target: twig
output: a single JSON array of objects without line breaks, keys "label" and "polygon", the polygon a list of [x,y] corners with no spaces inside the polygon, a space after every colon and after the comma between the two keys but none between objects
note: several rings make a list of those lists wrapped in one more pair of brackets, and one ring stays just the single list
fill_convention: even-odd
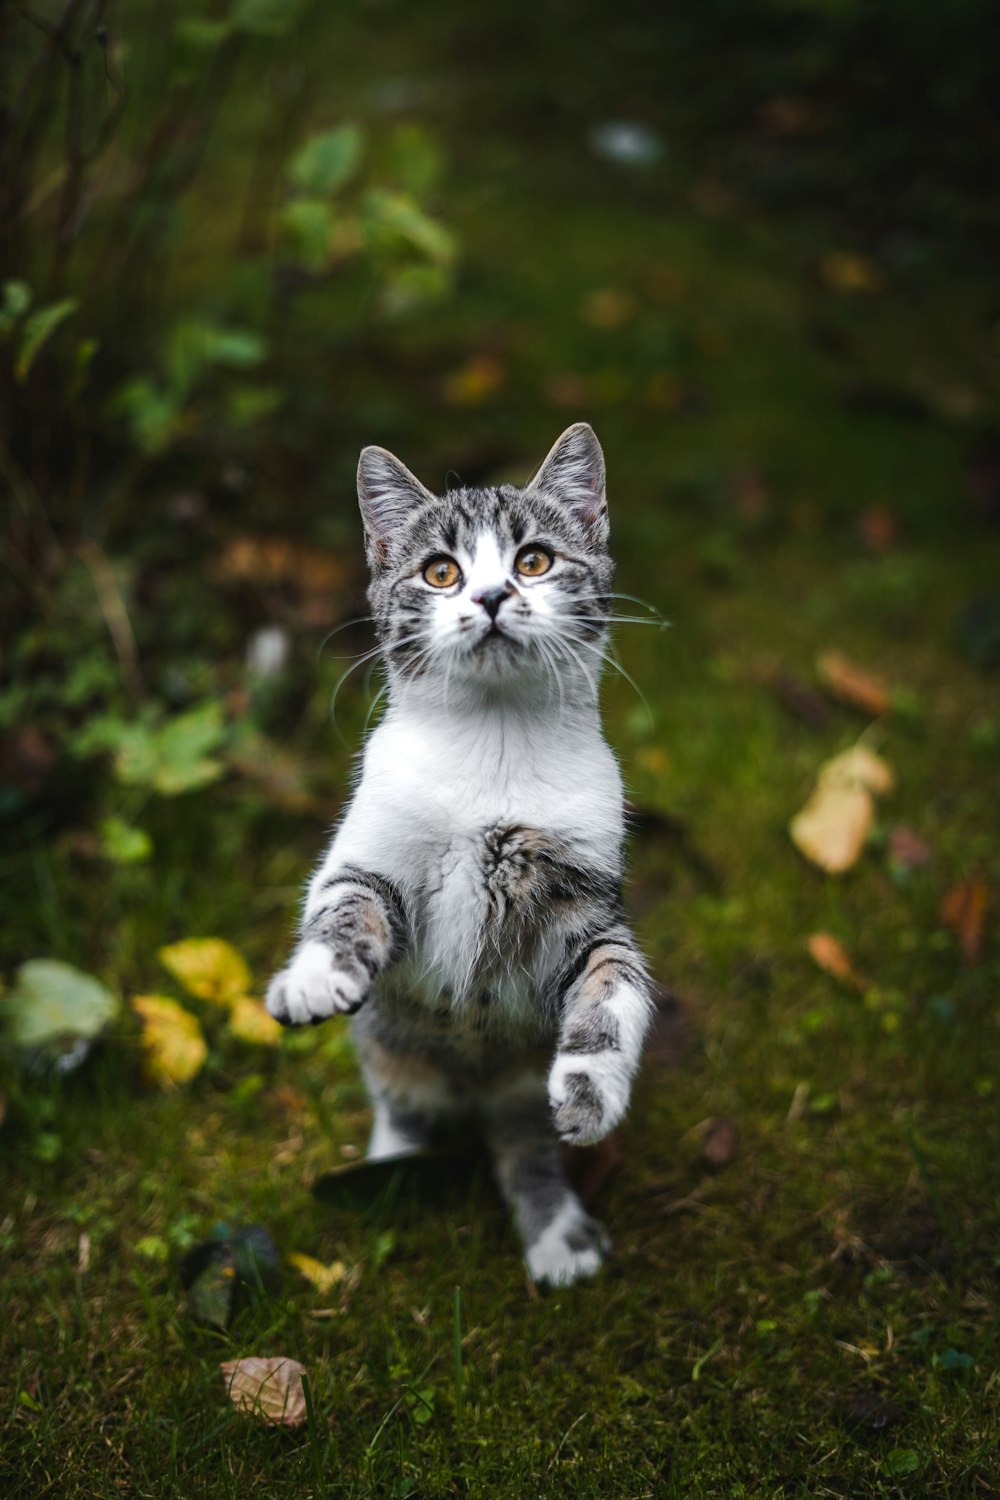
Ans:
[{"label": "twig", "polygon": [[144,689],[135,638],[122,594],[110,563],[98,544],[88,537],[77,546],[77,554],[91,573],[100,607],[112,640],[126,687],[134,705],[142,699]]}]

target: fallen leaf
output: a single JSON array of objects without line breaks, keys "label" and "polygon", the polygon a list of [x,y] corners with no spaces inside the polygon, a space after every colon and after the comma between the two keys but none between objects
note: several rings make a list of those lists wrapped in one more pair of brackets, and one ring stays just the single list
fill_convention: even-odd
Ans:
[{"label": "fallen leaf", "polygon": [[36,959],[24,963],[18,970],[12,992],[4,999],[0,1013],[4,1016],[13,1041],[22,1047],[39,1047],[96,1036],[119,1011],[120,1003],[109,989],[94,977],[58,960]]},{"label": "fallen leaf", "polygon": [[889,688],[882,678],[858,666],[840,651],[832,650],[824,653],[817,659],[816,666],[821,683],[829,694],[837,700],[866,714],[877,717],[885,713],[889,706]]},{"label": "fallen leaf", "polygon": [[865,293],[879,290],[884,282],[877,266],[868,258],[852,252],[842,251],[831,251],[822,257],[819,264],[819,272],[822,279],[833,290],[846,293]]},{"label": "fallen leaf", "polygon": [[289,1255],[288,1260],[319,1293],[325,1294],[344,1279],[347,1273],[345,1263],[339,1260],[326,1264],[305,1254],[295,1252]]},{"label": "fallen leaf", "polygon": [[958,882],[946,893],[941,904],[940,913],[941,921],[957,936],[964,961],[968,964],[975,964],[981,956],[985,931],[986,918],[990,903],[989,891],[981,875]]},{"label": "fallen leaf", "polygon": [[168,1090],[188,1081],[199,1072],[207,1057],[207,1046],[198,1019],[178,1003],[166,996],[136,996],[130,1001],[133,1009],[143,1020],[142,1040],[151,1074],[162,1087]]},{"label": "fallen leaf", "polygon": [[306,1368],[297,1361],[283,1357],[247,1357],[224,1362],[220,1366],[229,1399],[239,1411],[258,1417],[269,1425],[299,1426],[306,1420],[307,1410],[302,1380]]},{"label": "fallen leaf", "polygon": [[227,1006],[246,996],[252,984],[251,974],[245,960],[237,949],[224,940],[216,938],[191,938],[159,949],[159,959],[190,993],[199,998]]},{"label": "fallen leaf", "polygon": [[246,996],[241,996],[232,1002],[228,1022],[230,1032],[241,1040],[254,1044],[274,1047],[280,1044],[282,1029],[259,1000]]},{"label": "fallen leaf", "polygon": [[870,507],[862,516],[858,523],[858,529],[863,542],[873,553],[884,553],[890,551],[897,539],[897,522],[894,514],[884,503]]},{"label": "fallen leaf", "polygon": [[635,299],[627,292],[612,288],[605,288],[592,291],[584,298],[581,310],[582,319],[592,326],[610,330],[616,329],[633,318],[637,310]]},{"label": "fallen leaf", "polygon": [[815,790],[803,809],[792,819],[789,828],[793,842],[808,859],[830,873],[842,873],[853,866],[862,852],[874,819],[873,795],[888,794],[894,787],[894,774],[887,763],[863,745],[856,745],[820,766]]},{"label": "fallen leaf", "polygon": [[718,1171],[729,1165],[735,1159],[738,1138],[735,1125],[729,1118],[721,1117],[710,1120],[702,1147],[701,1155],[704,1162],[710,1169]]},{"label": "fallen leaf", "polygon": [[287,586],[304,595],[336,596],[349,580],[350,567],[339,555],[331,551],[307,546],[290,538],[248,535],[231,539],[214,565],[215,576],[222,582],[228,584],[250,584],[260,586]]},{"label": "fallen leaf", "polygon": [[810,955],[819,968],[862,993],[870,987],[870,983],[857,972],[847,951],[837,938],[826,932],[820,931],[809,935],[806,944]]}]

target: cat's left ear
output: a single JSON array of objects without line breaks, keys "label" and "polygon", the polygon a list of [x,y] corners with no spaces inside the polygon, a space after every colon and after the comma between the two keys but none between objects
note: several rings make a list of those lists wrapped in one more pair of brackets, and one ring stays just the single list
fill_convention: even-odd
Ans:
[{"label": "cat's left ear", "polygon": [[592,428],[586,422],[572,424],[557,440],[527,488],[530,493],[543,493],[569,506],[585,526],[593,543],[605,547],[610,534],[605,489],[605,466],[602,448]]},{"label": "cat's left ear", "polygon": [[360,456],[357,478],[359,504],[364,524],[366,551],[372,567],[386,562],[389,538],[410,512],[418,505],[436,501],[434,497],[394,454],[378,446],[364,447]]}]

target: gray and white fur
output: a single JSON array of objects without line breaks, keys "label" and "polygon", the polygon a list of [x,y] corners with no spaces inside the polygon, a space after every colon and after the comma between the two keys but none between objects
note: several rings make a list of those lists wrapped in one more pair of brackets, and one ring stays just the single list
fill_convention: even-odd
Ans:
[{"label": "gray and white fur", "polygon": [[349,1013],[375,1114],[369,1154],[377,1159],[419,1149],[444,1128],[475,1118],[491,1150],[499,1184],[513,1211],[533,1279],[563,1285],[598,1270],[608,1241],[565,1180],[560,1143],[594,1144],[621,1122],[652,1010],[645,962],[622,912],[623,800],[618,765],[602,734],[596,693],[610,620],[612,579],[603,453],[591,427],[580,422],[563,433],[528,486],[460,489],[436,498],[388,451],[370,446],[360,455],[358,490],[372,579],[369,596],[389,684],[388,711],[369,738],[351,802],[306,895],[297,949],[269,986],[267,1008],[291,1026]]}]

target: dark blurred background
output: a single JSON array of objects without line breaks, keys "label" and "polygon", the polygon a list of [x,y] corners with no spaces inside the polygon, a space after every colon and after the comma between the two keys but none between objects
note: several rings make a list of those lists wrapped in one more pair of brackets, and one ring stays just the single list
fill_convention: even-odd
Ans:
[{"label": "dark blurred background", "polygon": [[[980,666],[995,661],[1000,633],[996,597],[974,573],[1000,512],[998,341],[1000,12],[985,0],[939,5],[887,0],[768,0],[667,5],[363,3],[334,7],[297,0],[38,3],[0,9],[0,483],[4,487],[0,803],[22,914],[5,941],[7,962],[43,946],[129,966],[128,898],[159,868],[144,896],[176,915],[192,893],[186,882],[210,813],[178,817],[184,794],[219,783],[216,837],[236,849],[274,844],[269,818],[333,815],[371,700],[363,665],[329,704],[341,672],[366,645],[364,589],[353,479],[358,449],[370,441],[393,447],[429,486],[524,477],[569,421],[591,419],[607,447],[621,585],[688,623],[670,672],[712,657],[698,626],[718,590],[771,590],[786,547],[812,559],[890,554],[872,624],[907,632],[925,583],[898,549],[953,549],[955,593],[945,622]],[[641,659],[655,724],[662,656]],[[825,620],[857,613],[858,595],[827,600]],[[636,709],[623,701],[613,723],[626,735]],[[106,899],[109,920],[95,937],[93,911]]]}]

